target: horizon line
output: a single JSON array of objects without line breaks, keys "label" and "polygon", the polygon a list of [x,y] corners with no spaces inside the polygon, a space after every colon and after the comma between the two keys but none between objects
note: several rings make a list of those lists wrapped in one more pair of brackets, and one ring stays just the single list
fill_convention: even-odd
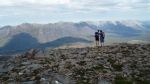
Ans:
[{"label": "horizon line", "polygon": [[43,22],[45,21],[37,22],[23,22],[12,24],[8,24],[0,25],[0,28],[7,26],[16,26],[24,24],[39,24],[43,25],[46,24],[50,24],[63,23],[75,23],[88,22],[94,22],[107,21],[143,21],[141,22],[146,21],[150,21],[150,20],[131,20],[133,19],[129,20],[124,20],[115,19],[111,20],[87,20],[73,21],[60,21],[62,20],[58,21],[47,21]]}]

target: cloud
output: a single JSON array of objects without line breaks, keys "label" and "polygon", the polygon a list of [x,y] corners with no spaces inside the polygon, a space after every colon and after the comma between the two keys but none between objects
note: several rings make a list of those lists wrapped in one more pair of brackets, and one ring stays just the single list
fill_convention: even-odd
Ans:
[{"label": "cloud", "polygon": [[70,0],[0,0],[1,1],[0,6],[13,6],[26,4],[39,5],[55,5],[62,4],[66,4],[70,3]]},{"label": "cloud", "polygon": [[129,9],[130,10],[131,9],[135,10],[133,9],[139,9],[140,11],[141,8],[146,9],[150,7],[150,1],[146,0],[122,0],[124,1],[120,1],[117,5],[116,7],[120,8],[121,9],[126,9],[124,10]]},{"label": "cloud", "polygon": [[7,23],[7,19],[4,18],[6,18],[10,19],[10,18],[15,20],[16,19],[20,19],[19,21],[26,19],[27,22],[29,18],[31,22],[32,19],[38,20],[35,18],[39,18],[39,20],[54,20],[63,20],[67,18],[69,18],[69,20],[74,20],[74,19],[78,20],[82,20],[87,19],[85,20],[92,19],[110,19],[115,18],[124,19],[150,19],[148,17],[150,13],[148,10],[150,10],[150,0],[0,0],[0,22],[4,21],[4,19]]},{"label": "cloud", "polygon": [[139,9],[142,8],[149,8],[150,6],[150,1],[148,0],[0,0],[0,6],[6,6],[4,7],[8,6],[7,7],[9,6],[13,7],[17,6],[22,7],[28,7],[40,9],[55,9],[53,10],[57,9],[66,8],[63,10],[74,10],[78,12],[79,11],[85,12],[86,11],[88,12],[94,10],[92,11],[102,12],[100,11],[104,12],[109,11],[114,9],[115,11],[115,9],[122,10],[129,10],[139,8]]}]

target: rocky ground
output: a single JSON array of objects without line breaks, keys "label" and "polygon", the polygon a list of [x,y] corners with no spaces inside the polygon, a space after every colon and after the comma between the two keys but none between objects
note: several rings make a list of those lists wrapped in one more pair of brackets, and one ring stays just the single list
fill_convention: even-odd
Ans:
[{"label": "rocky ground", "polygon": [[34,50],[32,50],[24,54],[13,57],[11,59],[5,60],[1,60],[0,67],[0,84],[150,84],[150,44],[146,44],[142,45],[138,44],[119,44],[117,45],[101,47],[92,47],[80,48],[58,49],[50,49],[44,53],[40,51]]}]

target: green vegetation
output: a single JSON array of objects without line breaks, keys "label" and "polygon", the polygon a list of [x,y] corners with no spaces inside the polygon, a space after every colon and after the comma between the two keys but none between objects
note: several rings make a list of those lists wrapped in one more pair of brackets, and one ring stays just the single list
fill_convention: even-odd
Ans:
[{"label": "green vegetation", "polygon": [[32,75],[35,76],[41,72],[42,71],[37,69],[33,71]]},{"label": "green vegetation", "polygon": [[83,78],[85,77],[81,78],[80,80],[77,80],[77,84],[92,84],[88,82],[90,81],[89,80],[91,79]]},{"label": "green vegetation", "polygon": [[77,68],[73,70],[73,76],[76,80],[77,78],[77,84],[92,84],[90,83],[91,79],[95,73],[93,73],[95,72],[91,69]]},{"label": "green vegetation", "polygon": [[49,64],[51,64],[51,59],[47,58],[45,58],[45,62]]},{"label": "green vegetation", "polygon": [[3,82],[4,81],[8,81],[9,77],[2,77]]},{"label": "green vegetation", "polygon": [[130,65],[130,68],[134,69],[137,68],[137,64],[135,63],[134,63]]},{"label": "green vegetation", "polygon": [[122,75],[117,75],[115,78],[115,82],[114,80],[115,84],[132,84],[134,83],[130,80],[126,78],[121,76]]},{"label": "green vegetation", "polygon": [[72,65],[71,62],[69,62],[69,61],[65,63],[64,68],[69,69],[73,68],[75,65]]},{"label": "green vegetation", "polygon": [[4,39],[0,39],[0,47],[4,46],[6,42],[7,43],[9,40],[10,39],[2,38]]},{"label": "green vegetation", "polygon": [[122,71],[123,64],[112,64],[112,67],[117,71]]},{"label": "green vegetation", "polygon": [[110,62],[110,64],[113,64],[117,61],[111,58],[108,58],[108,62]]},{"label": "green vegetation", "polygon": [[82,66],[86,65],[86,61],[81,61],[76,63]]},{"label": "green vegetation", "polygon": [[99,65],[94,66],[91,68],[97,71],[103,71],[104,67],[103,65],[99,64]]},{"label": "green vegetation", "polygon": [[142,81],[137,81],[137,84],[150,84],[150,80],[144,80]]},{"label": "green vegetation", "polygon": [[115,69],[114,70],[118,71],[122,71],[123,64],[119,63],[116,63],[117,60],[115,60],[111,58],[110,59],[109,57],[108,62],[110,62],[111,66]]},{"label": "green vegetation", "polygon": [[133,81],[137,84],[150,84],[150,80],[145,80],[147,79],[143,80],[140,80],[140,77],[136,78],[133,78]]}]

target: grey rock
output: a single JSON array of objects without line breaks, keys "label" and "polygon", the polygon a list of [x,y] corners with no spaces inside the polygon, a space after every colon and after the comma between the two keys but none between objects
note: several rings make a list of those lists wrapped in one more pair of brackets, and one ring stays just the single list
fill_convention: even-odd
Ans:
[{"label": "grey rock", "polygon": [[26,82],[21,82],[21,84],[35,84],[35,81],[28,81]]}]

